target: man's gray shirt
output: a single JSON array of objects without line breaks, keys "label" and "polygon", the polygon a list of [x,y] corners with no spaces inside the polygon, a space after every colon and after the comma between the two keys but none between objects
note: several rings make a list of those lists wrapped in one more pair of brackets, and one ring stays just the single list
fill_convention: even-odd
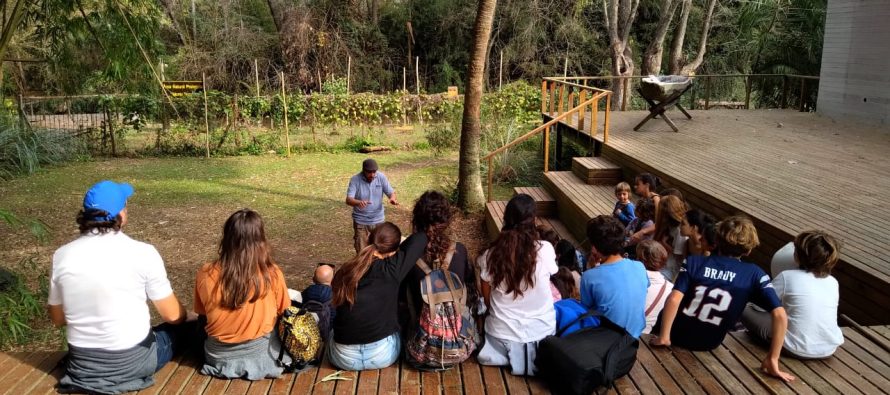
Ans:
[{"label": "man's gray shirt", "polygon": [[369,183],[365,177],[361,172],[351,177],[347,191],[347,197],[362,201],[370,201],[371,203],[364,208],[353,206],[353,218],[356,223],[362,225],[370,225],[382,223],[385,219],[383,204],[383,195],[389,197],[393,194],[393,189],[384,174],[378,171],[375,178]]}]

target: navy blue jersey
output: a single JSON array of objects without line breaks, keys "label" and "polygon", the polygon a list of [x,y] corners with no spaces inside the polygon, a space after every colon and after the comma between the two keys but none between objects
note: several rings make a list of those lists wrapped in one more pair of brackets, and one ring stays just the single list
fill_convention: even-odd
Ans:
[{"label": "navy blue jersey", "polygon": [[713,255],[709,257],[699,256],[691,256],[687,258],[686,265],[681,269],[673,289],[684,294],[671,330],[671,343],[691,350],[710,350],[716,348],[723,340],[727,332],[734,327],[748,302],[752,302],[769,311],[781,306],[781,302],[771,284],[769,276],[758,266],[729,257]]}]

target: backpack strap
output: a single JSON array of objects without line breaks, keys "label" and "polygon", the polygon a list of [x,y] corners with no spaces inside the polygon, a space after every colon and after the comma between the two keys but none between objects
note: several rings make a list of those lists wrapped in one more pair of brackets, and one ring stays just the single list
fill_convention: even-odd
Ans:
[{"label": "backpack strap", "polygon": [[444,262],[440,262],[440,268],[443,270],[448,270],[454,254],[456,251],[456,243],[452,242],[450,245],[446,254]]},{"label": "backpack strap", "polygon": [[665,281],[659,291],[652,303],[646,310],[644,314],[646,316],[648,316],[651,312],[658,304],[658,303],[661,299],[664,292],[666,288],[667,281]]},{"label": "backpack strap", "polygon": [[415,265],[423,271],[425,275],[429,275],[431,271],[432,271],[430,267],[423,259],[424,258],[420,258],[416,261]]}]

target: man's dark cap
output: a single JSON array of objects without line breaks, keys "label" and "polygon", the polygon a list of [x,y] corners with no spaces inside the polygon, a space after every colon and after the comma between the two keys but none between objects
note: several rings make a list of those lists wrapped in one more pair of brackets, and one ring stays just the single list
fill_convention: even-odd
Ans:
[{"label": "man's dark cap", "polygon": [[374,172],[378,171],[378,166],[377,162],[373,159],[368,159],[364,160],[362,164],[362,170],[365,172]]}]

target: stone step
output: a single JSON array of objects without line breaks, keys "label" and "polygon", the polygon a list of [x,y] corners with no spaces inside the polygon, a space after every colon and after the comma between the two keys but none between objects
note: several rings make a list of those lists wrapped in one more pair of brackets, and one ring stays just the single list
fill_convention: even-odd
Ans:
[{"label": "stone step", "polygon": [[550,193],[544,187],[514,187],[514,196],[520,194],[526,194],[531,196],[535,201],[536,203],[537,217],[553,217],[557,215],[556,201]]},{"label": "stone step", "polygon": [[579,178],[588,184],[605,185],[614,185],[621,181],[623,176],[621,167],[616,165],[602,157],[574,157],[572,163],[572,172]]}]

